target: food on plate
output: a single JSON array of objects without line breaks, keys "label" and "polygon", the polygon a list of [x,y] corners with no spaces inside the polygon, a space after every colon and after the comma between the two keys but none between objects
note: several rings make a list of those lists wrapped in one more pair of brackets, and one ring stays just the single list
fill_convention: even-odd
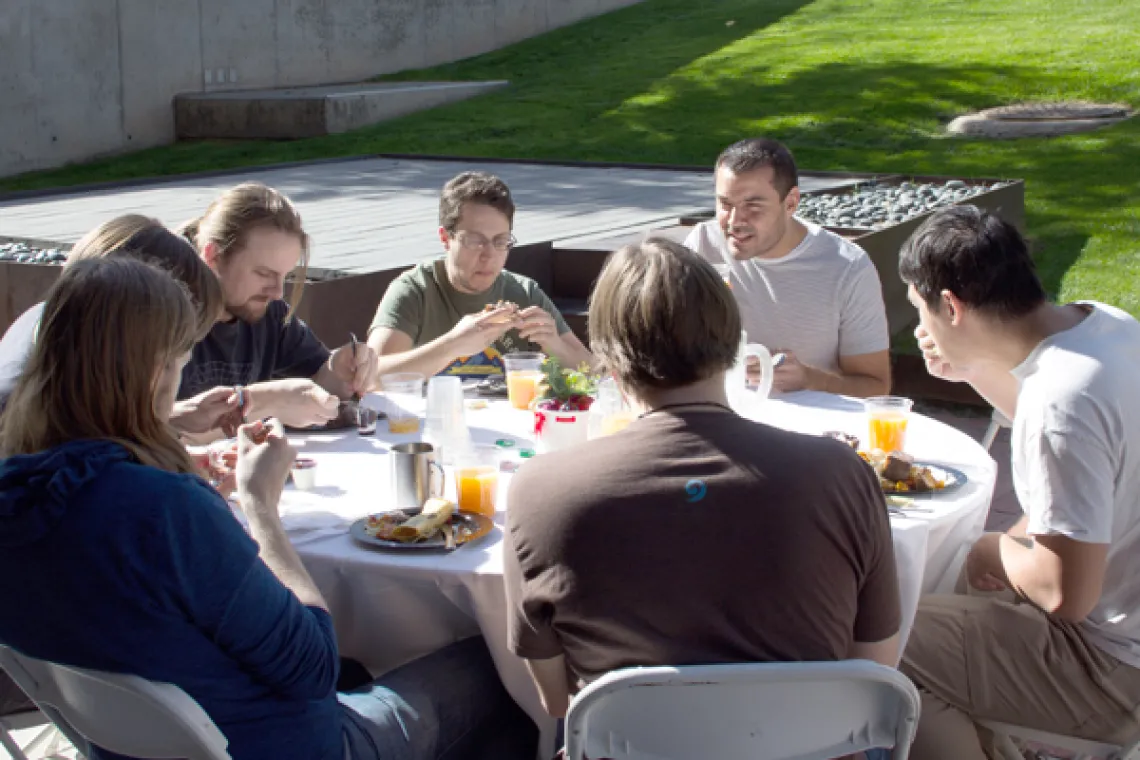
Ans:
[{"label": "food on plate", "polygon": [[458,513],[455,503],[442,499],[431,499],[425,503],[422,513],[410,516],[406,511],[395,511],[367,517],[364,530],[368,535],[382,540],[408,544],[421,543],[441,535],[449,545],[462,543],[480,535],[478,522],[472,522],[472,516]]},{"label": "food on plate", "polygon": [[393,530],[393,536],[396,540],[411,541],[426,538],[441,528],[456,511],[456,505],[452,502],[444,499],[434,498],[426,501],[421,512],[407,520]]},{"label": "food on plate", "polygon": [[906,480],[910,476],[914,463],[913,457],[898,451],[892,451],[886,455],[883,461],[883,465],[880,474],[885,479],[895,481],[901,481]]},{"label": "food on plate", "polygon": [[823,435],[843,442],[855,449],[860,457],[872,467],[878,476],[882,492],[889,494],[930,492],[946,488],[947,482],[939,477],[931,467],[916,464],[913,457],[901,451],[884,451],[880,449],[864,450],[860,448],[860,441],[858,437],[841,431],[827,431]]},{"label": "food on plate", "polygon": [[869,452],[860,450],[859,455],[872,466],[879,478],[881,488],[884,493],[917,493],[941,490],[947,486],[946,481],[938,478],[930,467],[915,464],[910,456],[902,452],[884,452],[878,448]]},{"label": "food on plate", "polygon": [[542,379],[536,384],[534,400],[530,403],[534,410],[544,412],[577,412],[588,411],[594,402],[597,385],[597,379],[585,363],[576,370],[563,368],[555,357],[547,357],[542,364]]}]

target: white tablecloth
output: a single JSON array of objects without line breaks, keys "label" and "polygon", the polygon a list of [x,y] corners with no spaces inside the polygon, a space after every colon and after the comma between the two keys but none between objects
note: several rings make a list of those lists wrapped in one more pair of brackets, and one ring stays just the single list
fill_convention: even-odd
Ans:
[{"label": "white tablecloth", "polygon": [[[376,672],[385,671],[465,637],[480,633],[485,637],[507,690],[543,729],[545,750],[551,749],[551,721],[545,714],[523,663],[507,650],[505,597],[502,580],[502,510],[491,535],[450,554],[422,554],[373,551],[356,544],[344,531],[352,520],[387,508],[388,446],[417,436],[391,436],[381,421],[374,439],[354,433],[291,435],[300,455],[316,459],[318,488],[309,494],[286,488],[281,511],[291,539],[331,607],[342,654],[356,658]],[[903,637],[909,633],[920,594],[952,588],[966,548],[982,531],[996,476],[996,466],[983,448],[967,436],[937,421],[915,414],[908,428],[907,448],[916,458],[948,464],[966,472],[969,482],[960,491],[916,503],[933,511],[891,518],[903,613]],[[867,438],[860,402],[819,393],[799,393],[768,401],[747,416],[778,426],[807,433],[842,430]],[[531,416],[497,401],[488,410],[468,411],[468,422],[476,442],[487,443],[509,436],[520,448],[529,445]],[[509,476],[500,477],[499,507],[503,509]],[[454,482],[448,477],[448,492],[454,494]]]}]

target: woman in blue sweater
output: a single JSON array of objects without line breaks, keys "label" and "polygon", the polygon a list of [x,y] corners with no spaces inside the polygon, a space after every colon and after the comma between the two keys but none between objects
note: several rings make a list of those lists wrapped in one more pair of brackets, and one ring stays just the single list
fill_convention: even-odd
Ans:
[{"label": "woman in blue sweater", "polygon": [[[10,399],[0,433],[0,569],[0,637],[3,643],[36,658],[176,683],[201,705],[227,737],[234,759],[358,760],[534,756],[534,728],[504,691],[481,639],[469,639],[408,665],[351,694],[336,694],[339,655],[326,603],[290,545],[277,514],[277,504],[294,456],[277,423],[240,429],[236,487],[251,530],[247,536],[222,498],[201,479],[168,423],[182,368],[202,331],[190,298],[168,274],[147,263],[124,259],[81,261],[67,268],[47,299],[36,344]],[[118,757],[93,748],[95,758]]]}]

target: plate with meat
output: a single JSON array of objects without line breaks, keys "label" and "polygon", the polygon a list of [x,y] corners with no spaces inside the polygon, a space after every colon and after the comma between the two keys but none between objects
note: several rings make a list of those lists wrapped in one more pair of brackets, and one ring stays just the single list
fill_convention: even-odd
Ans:
[{"label": "plate with meat", "polygon": [[422,509],[397,510],[368,516],[353,523],[348,533],[356,540],[370,546],[396,551],[450,551],[490,533],[493,527],[493,520],[483,515],[457,511],[454,503],[444,499],[429,499]]},{"label": "plate with meat", "polygon": [[881,488],[884,494],[914,496],[928,496],[956,491],[967,483],[967,477],[962,471],[946,465],[927,462],[916,462],[908,454],[899,451],[885,452],[878,450],[867,451],[860,448],[859,437],[840,431],[828,431],[822,435],[838,440],[856,450],[859,456],[872,466],[879,478]]},{"label": "plate with meat", "polygon": [[945,465],[926,462],[917,462],[911,457],[903,452],[859,451],[859,455],[872,466],[878,476],[882,491],[886,494],[900,494],[910,496],[929,496],[948,493],[958,490],[967,482],[967,477],[961,470]]}]

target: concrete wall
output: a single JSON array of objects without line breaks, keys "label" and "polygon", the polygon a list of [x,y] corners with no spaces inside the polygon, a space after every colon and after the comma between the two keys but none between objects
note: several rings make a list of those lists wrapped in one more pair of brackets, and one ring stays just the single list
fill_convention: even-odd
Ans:
[{"label": "concrete wall", "polygon": [[169,143],[174,137],[172,98],[176,93],[353,82],[398,70],[424,67],[483,53],[573,22],[633,4],[640,0],[0,0],[0,177],[103,155]]}]

